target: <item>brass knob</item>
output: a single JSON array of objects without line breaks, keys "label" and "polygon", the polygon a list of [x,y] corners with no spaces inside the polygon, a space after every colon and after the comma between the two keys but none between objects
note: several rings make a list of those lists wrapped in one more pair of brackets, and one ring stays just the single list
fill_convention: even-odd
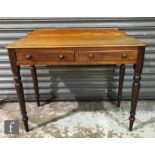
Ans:
[{"label": "brass knob", "polygon": [[122,56],[123,60],[124,59],[128,58],[128,54],[127,53],[123,53]]},{"label": "brass knob", "polygon": [[94,54],[90,53],[92,54],[89,54],[89,58],[92,59],[94,58]]},{"label": "brass knob", "polygon": [[59,57],[60,59],[64,59],[64,55],[62,54],[60,54]]},{"label": "brass knob", "polygon": [[26,59],[31,60],[32,58],[32,56],[28,54],[26,55]]}]

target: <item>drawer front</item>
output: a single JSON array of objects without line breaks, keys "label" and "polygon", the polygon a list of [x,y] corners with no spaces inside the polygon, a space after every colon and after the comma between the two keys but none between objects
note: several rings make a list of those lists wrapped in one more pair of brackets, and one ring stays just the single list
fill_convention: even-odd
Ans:
[{"label": "drawer front", "polygon": [[17,62],[23,64],[28,64],[26,63],[31,64],[31,63],[35,64],[38,64],[44,62],[44,63],[47,62],[74,62],[74,51],[72,50],[62,50],[46,49],[42,49],[44,50],[38,49],[34,49],[30,50],[32,49],[27,50],[23,49],[17,49],[16,52]]},{"label": "drawer front", "polygon": [[79,51],[78,54],[78,61],[127,61],[129,60],[136,61],[137,57],[137,51],[135,50],[113,50],[99,51],[95,51],[91,50],[93,51]]}]

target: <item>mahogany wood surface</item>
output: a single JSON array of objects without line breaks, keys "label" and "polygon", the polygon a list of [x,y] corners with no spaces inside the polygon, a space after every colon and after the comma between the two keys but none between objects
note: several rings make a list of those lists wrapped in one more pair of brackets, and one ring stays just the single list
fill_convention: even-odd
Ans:
[{"label": "mahogany wood surface", "polygon": [[125,72],[125,64],[133,64],[135,72],[134,73],[134,79],[132,89],[131,108],[129,120],[130,120],[129,127],[130,132],[133,126],[138,98],[140,87],[141,71],[142,73],[144,59],[145,47],[146,46],[144,42],[130,36],[116,28],[47,28],[43,28],[41,29],[35,29],[34,31],[30,32],[24,37],[6,46],[8,50],[10,62],[14,78],[17,94],[19,100],[19,104],[21,109],[22,118],[25,128],[27,132],[29,131],[28,120],[26,109],[24,96],[20,73],[20,65],[30,65],[31,67],[32,81],[34,86],[35,96],[37,101],[37,105],[40,106],[39,96],[39,92],[37,76],[35,65],[60,65],[58,66],[67,65],[93,65],[116,64],[121,64],[120,69],[119,80],[118,97],[117,95],[118,102],[117,106],[119,107],[122,99],[122,94],[123,84]]},{"label": "mahogany wood surface", "polygon": [[121,46],[145,46],[145,43],[128,35],[124,32],[121,31],[117,29],[109,28],[55,28],[51,29],[39,29],[35,30],[27,35],[27,36],[16,41],[15,42],[8,45],[7,48],[48,48],[77,47],[100,47]]},{"label": "mahogany wood surface", "polygon": [[77,49],[72,49],[74,48],[66,49],[53,49],[49,48],[51,49],[16,49],[17,64],[22,65],[32,64],[35,65],[40,65],[44,64],[49,65],[55,64],[53,65],[79,65],[88,64],[86,65],[93,64],[115,64],[119,64],[123,62],[125,64],[131,64],[136,62],[137,58],[137,49],[125,50],[127,49],[118,49],[120,48],[114,49],[107,49],[101,48],[93,49],[95,48]]}]

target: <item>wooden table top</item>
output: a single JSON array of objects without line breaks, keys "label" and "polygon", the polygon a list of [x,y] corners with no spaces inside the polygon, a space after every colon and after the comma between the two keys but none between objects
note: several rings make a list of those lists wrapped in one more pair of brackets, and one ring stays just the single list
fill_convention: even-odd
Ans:
[{"label": "wooden table top", "polygon": [[134,38],[130,36],[116,28],[44,28],[40,29],[36,29],[33,31],[29,33],[24,37],[6,46],[6,48],[66,48],[75,47],[73,48],[80,47],[103,47],[124,46],[145,46],[144,42]]}]

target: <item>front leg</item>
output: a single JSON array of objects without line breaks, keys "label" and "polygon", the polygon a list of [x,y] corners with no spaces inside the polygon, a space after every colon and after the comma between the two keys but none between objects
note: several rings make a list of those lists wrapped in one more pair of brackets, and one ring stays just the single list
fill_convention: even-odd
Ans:
[{"label": "front leg", "polygon": [[15,84],[15,86],[17,94],[19,101],[20,108],[22,116],[22,121],[23,121],[26,132],[29,132],[28,121],[28,119],[26,109],[24,96],[22,83],[21,81],[20,70],[20,66],[16,65],[16,56],[15,52],[11,49],[9,49],[9,56],[11,67],[13,73]]},{"label": "front leg", "polygon": [[135,116],[137,104],[139,92],[140,87],[141,73],[143,68],[144,56],[145,49],[144,47],[140,47],[138,51],[137,63],[134,66],[134,79],[132,87],[132,91],[131,106],[129,121],[130,120],[129,126],[129,130],[132,131],[133,124],[135,120]]}]

